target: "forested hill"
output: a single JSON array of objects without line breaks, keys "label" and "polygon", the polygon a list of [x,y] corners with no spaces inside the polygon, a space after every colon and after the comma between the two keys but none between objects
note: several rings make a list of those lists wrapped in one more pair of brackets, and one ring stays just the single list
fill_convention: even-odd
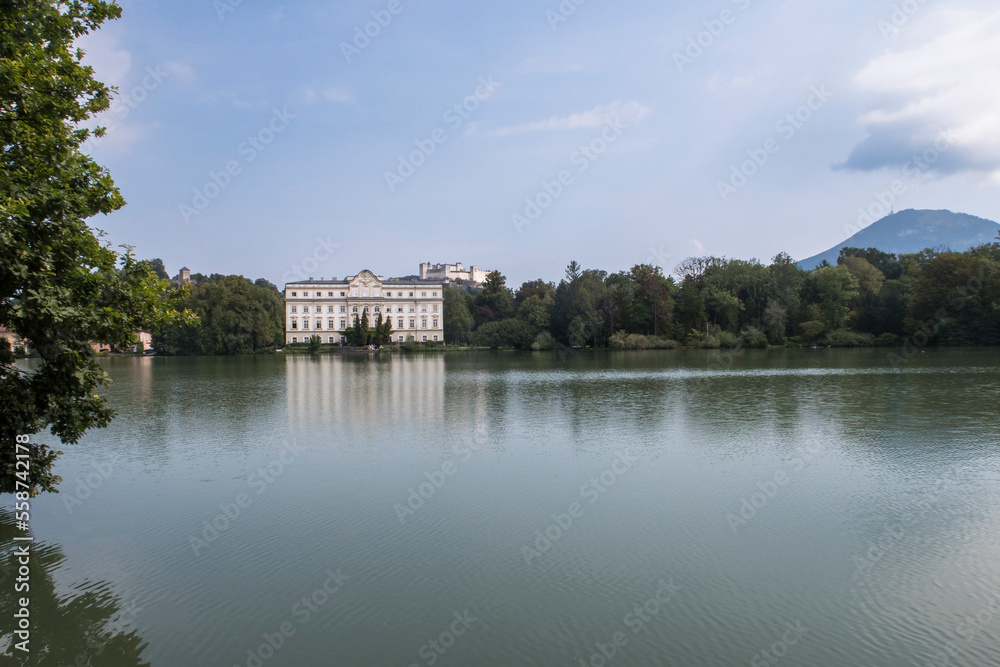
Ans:
[{"label": "forested hill", "polygon": [[876,248],[884,252],[895,254],[917,253],[926,248],[963,252],[973,247],[996,240],[1000,224],[990,220],[947,210],[920,210],[908,209],[885,217],[873,223],[836,246],[799,262],[801,269],[812,270],[825,260],[830,264],[836,264],[841,248]]}]

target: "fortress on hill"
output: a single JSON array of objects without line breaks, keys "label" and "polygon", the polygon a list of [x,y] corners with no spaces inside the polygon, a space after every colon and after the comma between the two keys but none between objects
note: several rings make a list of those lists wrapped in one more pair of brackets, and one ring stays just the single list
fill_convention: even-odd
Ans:
[{"label": "fortress on hill", "polygon": [[450,264],[432,264],[428,262],[420,264],[419,280],[424,281],[454,282],[460,279],[464,282],[479,285],[486,281],[487,274],[491,271],[482,269],[474,265],[465,270],[462,263]]}]

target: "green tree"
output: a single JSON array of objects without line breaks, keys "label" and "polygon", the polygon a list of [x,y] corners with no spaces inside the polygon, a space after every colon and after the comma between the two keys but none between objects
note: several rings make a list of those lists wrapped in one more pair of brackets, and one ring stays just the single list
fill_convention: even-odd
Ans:
[{"label": "green tree", "polygon": [[214,276],[191,287],[190,292],[179,301],[177,308],[189,310],[198,316],[198,324],[180,323],[163,327],[154,337],[154,346],[159,353],[169,355],[232,355],[259,352],[276,347],[284,339],[284,301],[276,290],[261,286],[241,276]]},{"label": "green tree", "polygon": [[360,317],[357,333],[357,346],[366,346],[371,344],[371,334],[367,309],[365,307]]},{"label": "green tree", "polygon": [[381,345],[391,344],[394,331],[392,325],[392,319],[391,315],[385,318],[382,323],[380,329],[380,335]]},{"label": "green tree", "polygon": [[512,307],[512,297],[509,289],[506,285],[506,278],[498,271],[493,271],[488,274],[482,288],[475,298],[475,308],[473,314],[477,328],[484,323],[504,319],[510,315]]},{"label": "green tree", "polygon": [[32,493],[55,490],[60,480],[51,469],[59,453],[34,439],[29,448],[30,470],[26,480],[15,478],[15,436],[48,430],[64,443],[76,443],[87,429],[108,426],[114,414],[99,393],[108,377],[95,361],[90,341],[105,342],[123,348],[132,343],[135,331],[157,327],[177,316],[160,298],[166,286],[158,280],[149,263],[138,261],[127,247],[122,254],[111,249],[86,222],[91,217],[116,211],[125,203],[108,172],[79,149],[91,135],[102,136],[104,129],[87,130],[84,122],[109,107],[111,91],[93,77],[92,69],[82,64],[83,51],[74,48],[74,41],[120,15],[121,9],[112,3],[95,1],[55,2],[39,0],[9,0],[4,2],[0,22],[0,322],[22,337],[42,360],[29,374],[15,367],[7,345],[0,347],[0,392],[5,406],[0,413],[0,491],[13,492],[19,480]]},{"label": "green tree", "polygon": [[315,334],[309,337],[308,344],[308,349],[311,354],[317,354],[320,352],[322,344],[322,340],[320,336]]},{"label": "green tree", "polygon": [[443,325],[445,342],[467,345],[474,323],[474,319],[469,307],[466,296],[461,289],[447,285],[443,291]]},{"label": "green tree", "polygon": [[825,266],[815,271],[816,286],[819,299],[818,305],[822,316],[822,321],[828,330],[835,330],[843,327],[849,311],[849,305],[858,295],[858,282],[847,266]]},{"label": "green tree", "polygon": [[843,263],[846,258],[852,257],[866,260],[883,274],[885,278],[890,280],[899,278],[902,273],[902,268],[897,255],[885,252],[873,247],[865,249],[853,247],[846,247],[841,249],[837,261],[838,265]]},{"label": "green tree", "polygon": [[158,258],[147,260],[151,270],[158,279],[165,281],[169,281],[169,275],[164,266],[162,259]]}]

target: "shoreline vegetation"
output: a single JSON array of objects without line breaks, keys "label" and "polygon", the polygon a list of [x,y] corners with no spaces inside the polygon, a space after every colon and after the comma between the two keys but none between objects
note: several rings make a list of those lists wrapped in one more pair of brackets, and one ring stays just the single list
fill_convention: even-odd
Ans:
[{"label": "shoreline vegetation", "polygon": [[[559,284],[538,280],[526,282],[513,291],[499,271],[492,272],[478,289],[460,283],[444,287],[444,343],[407,341],[379,346],[388,339],[380,328],[335,332],[347,337],[352,346],[322,344],[318,336],[299,344],[284,344],[284,298],[276,286],[261,278],[253,282],[241,276],[194,275],[185,295],[172,300],[176,309],[195,313],[199,321],[174,321],[153,334],[153,347],[159,355],[225,355],[267,353],[369,353],[501,349],[545,351],[589,348],[618,350],[677,349],[759,349],[781,347],[904,347],[1000,345],[1000,239],[962,252],[928,249],[916,254],[895,255],[872,248],[843,248],[835,266],[825,263],[811,271],[802,270],[786,252],[776,255],[770,263],[713,257],[688,258],[674,270],[677,277],[664,275],[662,268],[642,263],[614,274],[569,263]],[[160,277],[167,277],[160,260],[151,260]],[[370,344],[382,348],[379,352],[368,350]]]}]

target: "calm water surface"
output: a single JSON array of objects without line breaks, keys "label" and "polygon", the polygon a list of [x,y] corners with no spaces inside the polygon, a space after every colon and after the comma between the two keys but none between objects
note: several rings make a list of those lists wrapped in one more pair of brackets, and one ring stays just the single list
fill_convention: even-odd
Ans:
[{"label": "calm water surface", "polygon": [[[460,354],[366,358],[107,359],[118,420],[64,450],[62,492],[33,500],[33,652],[38,665],[246,666],[776,665],[1000,665],[1000,351],[936,349],[895,370],[883,350],[745,352],[730,363],[702,352],[592,354]],[[9,555],[15,533],[8,510],[0,517],[0,540]],[[8,561],[0,603],[9,619],[11,571]]]}]

